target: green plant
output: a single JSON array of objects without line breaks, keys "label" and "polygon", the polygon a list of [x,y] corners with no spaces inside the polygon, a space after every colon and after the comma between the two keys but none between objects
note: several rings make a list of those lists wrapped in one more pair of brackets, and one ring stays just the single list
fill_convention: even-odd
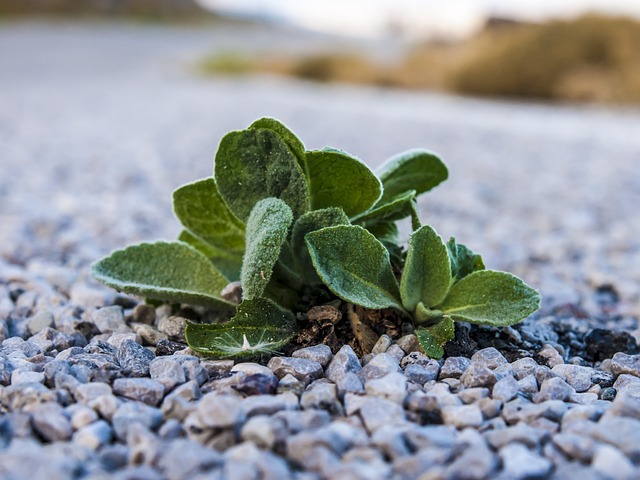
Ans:
[{"label": "green plant", "polygon": [[[394,309],[414,321],[419,342],[429,355],[436,358],[443,356],[443,345],[454,337],[454,321],[501,326],[514,324],[539,309],[539,294],[511,274],[485,270],[481,257],[452,238],[446,245],[431,227],[420,225],[416,207],[417,196],[434,188],[449,176],[446,167],[436,155],[424,150],[411,150],[391,158],[376,175],[362,161],[342,151],[330,148],[309,151],[289,129],[275,119],[263,118],[253,123],[247,130],[230,132],[221,140],[215,160],[213,176],[183,186],[174,191],[174,211],[184,228],[177,242],[140,243],[115,252],[93,265],[92,272],[97,279],[113,288],[155,300],[198,305],[217,310],[223,317],[236,313],[229,322],[208,324],[188,323],[185,334],[190,347],[199,352],[220,357],[246,357],[277,351],[292,339],[299,327],[293,312],[305,309],[303,298],[311,292],[326,289],[344,301],[369,309]],[[406,253],[399,245],[397,221],[410,217],[414,231]],[[241,280],[243,300],[238,306],[222,297],[221,292],[231,280]],[[399,282],[394,272],[402,271]]]}]

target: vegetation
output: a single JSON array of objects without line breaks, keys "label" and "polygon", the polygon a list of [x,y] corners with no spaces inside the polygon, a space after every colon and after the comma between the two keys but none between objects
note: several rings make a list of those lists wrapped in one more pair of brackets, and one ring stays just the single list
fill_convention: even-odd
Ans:
[{"label": "vegetation", "polygon": [[[381,85],[403,88],[443,90],[472,95],[552,100],[585,101],[620,103],[640,103],[640,22],[626,18],[587,15],[574,20],[552,21],[543,24],[491,23],[474,38],[456,44],[435,42],[415,47],[404,58],[393,64],[381,65],[359,55],[340,53],[322,53],[300,58],[245,58],[243,73],[261,71],[294,76],[309,80]],[[220,67],[210,60],[203,68],[210,73],[237,73]]]},{"label": "vegetation", "polygon": [[[375,175],[362,161],[338,149],[308,150],[290,130],[275,119],[263,118],[253,123],[247,130],[229,132],[221,141],[215,159],[213,176],[180,187],[174,194],[174,210],[184,229],[177,242],[142,243],[119,250],[93,265],[92,272],[96,279],[114,288],[154,300],[198,305],[219,311],[225,319],[236,312],[231,321],[211,324],[189,323],[185,334],[190,347],[198,352],[219,357],[245,357],[271,353],[285,346],[304,326],[304,318],[294,314],[337,299],[347,303],[349,315],[353,317],[353,305],[371,311],[392,310],[396,316],[412,321],[423,350],[436,359],[443,355],[442,345],[454,338],[454,321],[508,327],[539,309],[540,295],[512,274],[486,270],[481,257],[451,238],[446,244],[431,226],[421,225],[416,208],[416,199],[448,178],[447,168],[436,155],[425,150],[411,150],[393,157]],[[396,221],[410,218],[414,231],[406,252],[399,244]],[[243,300],[237,305],[222,294],[229,281],[240,280]],[[358,329],[358,322],[350,317],[352,329]]]}]

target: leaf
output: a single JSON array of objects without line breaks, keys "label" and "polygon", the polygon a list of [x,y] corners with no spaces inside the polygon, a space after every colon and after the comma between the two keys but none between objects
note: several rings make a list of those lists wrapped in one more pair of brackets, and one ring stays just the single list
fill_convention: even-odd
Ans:
[{"label": "leaf", "polygon": [[385,242],[397,244],[400,243],[399,237],[399,233],[397,225],[393,222],[377,222],[370,225],[366,225],[365,228],[370,232],[380,241],[384,244]]},{"label": "leaf", "polygon": [[130,246],[124,249],[115,251],[92,266],[92,274],[96,279],[113,288],[132,294],[173,303],[186,303],[224,309],[234,309],[234,306],[220,297],[220,292],[228,284],[227,280],[211,263],[204,255],[188,245],[180,242],[143,243]]},{"label": "leaf", "polygon": [[202,241],[184,229],[178,236],[178,240],[188,244],[206,256],[221,273],[230,281],[239,281],[240,271],[242,260],[242,255],[230,255]]},{"label": "leaf", "polygon": [[295,156],[285,142],[277,133],[267,129],[252,129],[248,130],[230,132],[222,138],[215,160],[214,173],[219,192],[233,213],[242,220],[247,220],[252,209],[259,200],[270,197],[280,198],[288,204],[296,218],[309,209],[309,194],[304,175]]},{"label": "leaf", "polygon": [[427,307],[431,307],[441,302],[446,296],[450,286],[451,276],[451,267],[447,249],[441,238],[431,226],[423,226],[412,234],[400,286],[403,304],[407,310],[414,312],[419,302],[423,302]]},{"label": "leaf", "polygon": [[179,187],[173,194],[173,201],[174,211],[178,219],[188,232],[202,241],[211,245],[217,249],[236,256],[241,256],[245,245],[245,231],[244,224],[233,215],[218,192],[213,178],[207,178]]},{"label": "leaf", "polygon": [[382,190],[381,183],[372,171],[360,160],[344,152],[333,149],[310,151],[306,153],[307,174],[312,210],[334,207],[341,207],[349,217],[353,217],[371,208],[381,196]]},{"label": "leaf", "polygon": [[397,221],[412,215],[412,205],[416,199],[416,190],[410,190],[388,200],[386,203],[380,204],[380,202],[372,209],[354,218],[353,220],[366,226],[369,223],[384,221]]},{"label": "leaf", "polygon": [[292,229],[291,242],[293,254],[307,283],[312,285],[322,283],[316,273],[305,241],[305,236],[309,233],[326,227],[349,224],[349,219],[342,209],[336,207],[326,208],[327,209],[314,210],[303,215],[296,221]]},{"label": "leaf", "polygon": [[384,187],[384,191],[381,203],[410,190],[415,190],[419,195],[433,188],[448,178],[448,171],[445,165],[436,154],[422,149],[414,149],[396,155],[391,158],[381,167],[377,173]]},{"label": "leaf", "polygon": [[465,321],[470,323],[495,326],[509,326],[522,320],[539,309],[540,305],[540,297],[539,293],[527,285],[519,278],[509,273],[489,270],[479,270],[467,276],[454,285],[442,303],[435,307],[456,320]]},{"label": "leaf", "polygon": [[305,159],[305,147],[301,140],[286,126],[281,122],[276,119],[268,117],[264,117],[253,122],[249,127],[249,129],[265,129],[270,130],[277,134],[287,145],[298,160],[298,162],[303,172],[306,172]]},{"label": "leaf", "polygon": [[387,250],[371,233],[359,226],[348,225],[325,228],[305,235],[306,241],[313,264],[323,283],[338,297],[360,306],[373,309],[396,308],[402,311],[398,287],[392,271]]},{"label": "leaf", "polygon": [[481,255],[476,254],[463,244],[457,244],[454,237],[451,237],[447,245],[447,247],[451,261],[452,279],[453,283],[458,281],[477,270],[484,270],[485,268]]},{"label": "leaf", "polygon": [[238,307],[237,313],[229,322],[222,324],[205,324],[187,323],[185,334],[189,347],[200,353],[220,358],[243,358],[274,354],[291,340],[295,333],[295,319],[290,311],[283,309],[267,298],[256,298],[249,300],[244,300]]},{"label": "leaf", "polygon": [[444,354],[443,345],[455,338],[455,329],[453,320],[449,317],[445,317],[442,321],[435,325],[427,328],[423,327],[416,329],[415,333],[422,348],[427,355],[434,359],[440,359]]},{"label": "leaf", "polygon": [[266,198],[257,203],[250,214],[246,227],[246,248],[241,271],[241,281],[243,288],[243,298],[250,299],[262,296],[272,274],[274,266],[280,254],[282,247],[286,240],[289,227],[293,220],[292,211],[284,201],[276,198]]}]

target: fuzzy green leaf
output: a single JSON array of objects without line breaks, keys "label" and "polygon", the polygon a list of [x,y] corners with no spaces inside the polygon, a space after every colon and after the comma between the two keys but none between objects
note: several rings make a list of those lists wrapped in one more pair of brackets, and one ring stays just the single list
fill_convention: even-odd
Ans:
[{"label": "fuzzy green leaf", "polygon": [[185,335],[190,348],[200,353],[220,358],[237,358],[260,357],[264,355],[272,355],[289,342],[295,333],[295,320],[291,312],[280,307],[270,300],[265,298],[258,298],[250,300],[245,300],[238,306],[237,313],[229,322],[222,324],[202,324],[188,323],[185,331]]},{"label": "fuzzy green leaf", "polygon": [[240,272],[242,260],[242,255],[231,255],[204,242],[184,229],[178,236],[178,240],[188,244],[206,256],[223,275],[230,281],[238,281],[240,277]]},{"label": "fuzzy green leaf", "polygon": [[422,149],[415,149],[393,156],[377,171],[384,188],[384,193],[380,203],[384,203],[388,200],[410,190],[415,190],[419,195],[433,188],[448,178],[448,170],[440,158],[433,153]]},{"label": "fuzzy green leaf", "polygon": [[306,235],[306,242],[316,271],[323,282],[334,294],[343,299],[366,308],[379,309],[392,307],[402,310],[398,286],[392,271],[387,250],[374,236],[362,227],[349,225],[325,228]]},{"label": "fuzzy green leaf", "polygon": [[378,203],[374,208],[354,218],[354,221],[362,224],[366,226],[369,223],[376,223],[382,221],[397,221],[412,215],[413,204],[416,200],[416,190],[411,190],[390,199],[385,203]]},{"label": "fuzzy green leaf", "polygon": [[303,215],[296,221],[292,229],[291,242],[294,257],[298,263],[306,281],[309,284],[317,284],[321,282],[316,273],[307,247],[305,241],[305,236],[309,233],[327,227],[349,224],[349,219],[342,209],[335,207],[317,210],[314,210]]},{"label": "fuzzy green leaf", "polygon": [[360,160],[344,152],[333,149],[306,152],[307,173],[312,210],[332,207],[341,207],[350,218],[370,209],[381,196],[382,190],[380,181],[370,169]]},{"label": "fuzzy green leaf", "polygon": [[241,271],[241,280],[244,298],[250,299],[262,296],[272,274],[274,266],[280,254],[283,245],[287,238],[288,230],[293,220],[292,211],[284,201],[276,198],[267,198],[257,202],[248,219],[246,227],[246,248]]},{"label": "fuzzy green leaf", "polygon": [[439,235],[429,226],[423,226],[412,234],[401,280],[401,291],[403,304],[407,310],[414,311],[419,302],[424,303],[427,307],[431,307],[441,302],[446,296],[450,286],[451,276],[451,266],[446,246]]},{"label": "fuzzy green leaf", "polygon": [[233,305],[220,298],[220,292],[228,284],[227,280],[212,264],[205,256],[190,246],[180,242],[156,242],[133,245],[121,250],[115,251],[92,266],[92,273],[95,278],[105,284],[118,290],[152,299],[175,303],[186,303],[224,309],[234,309]]},{"label": "fuzzy green leaf", "polygon": [[455,338],[455,329],[453,320],[449,317],[444,317],[439,323],[430,327],[421,327],[417,329],[415,333],[422,348],[429,357],[436,359],[441,359],[444,353],[443,345]]},{"label": "fuzzy green leaf", "polygon": [[477,270],[484,270],[485,268],[481,255],[476,254],[463,244],[457,244],[454,237],[451,237],[447,245],[451,262],[452,280],[454,283],[458,281]]},{"label": "fuzzy green leaf", "polygon": [[214,174],[218,190],[233,213],[242,220],[247,220],[252,209],[259,200],[270,197],[280,198],[288,204],[296,217],[309,210],[309,194],[304,174],[295,155],[278,134],[271,130],[262,128],[231,132],[224,136],[220,143],[215,159]]},{"label": "fuzzy green leaf", "polygon": [[540,297],[539,293],[527,285],[519,278],[509,273],[487,270],[479,270],[465,277],[453,286],[444,301],[435,308],[454,319],[471,323],[495,326],[509,326],[522,320],[539,309],[540,305]]},{"label": "fuzzy green leaf", "polygon": [[265,117],[257,120],[249,126],[249,129],[255,130],[258,129],[265,129],[270,130],[277,134],[287,145],[298,160],[298,162],[303,171],[306,171],[305,162],[305,147],[302,141],[286,126],[281,122],[273,118]]},{"label": "fuzzy green leaf", "polygon": [[364,227],[369,231],[380,241],[384,244],[387,243],[391,243],[396,244],[400,243],[399,235],[399,231],[397,225],[393,222],[378,222],[371,224]]},{"label": "fuzzy green leaf", "polygon": [[245,231],[244,224],[233,215],[218,192],[213,178],[207,178],[179,187],[173,194],[173,200],[174,212],[187,231],[194,236],[231,256],[241,257],[245,244]]}]

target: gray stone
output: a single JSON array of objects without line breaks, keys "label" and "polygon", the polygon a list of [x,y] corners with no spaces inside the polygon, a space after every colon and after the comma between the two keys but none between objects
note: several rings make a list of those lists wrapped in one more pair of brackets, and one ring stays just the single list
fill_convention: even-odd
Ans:
[{"label": "gray stone", "polygon": [[45,329],[45,328],[52,327],[54,323],[54,317],[52,313],[46,310],[38,310],[27,322],[27,327],[29,332],[34,335]]},{"label": "gray stone", "polygon": [[268,450],[272,450],[277,447],[281,449],[284,445],[289,433],[284,420],[280,418],[259,415],[250,418],[243,426],[241,432],[241,438],[245,441],[253,442],[258,447]]},{"label": "gray stone", "polygon": [[541,403],[550,400],[558,400],[565,401],[576,391],[562,379],[557,377],[545,380],[540,387],[540,391],[534,396],[534,401],[537,403]]},{"label": "gray stone", "polygon": [[210,379],[220,378],[227,375],[231,372],[234,367],[234,360],[206,360],[202,359],[200,363],[207,373]]},{"label": "gray stone", "polygon": [[73,404],[65,409],[65,413],[70,419],[71,425],[74,430],[78,430],[85,426],[90,424],[98,420],[98,414],[91,408],[82,404]]},{"label": "gray stone", "polygon": [[362,381],[355,372],[348,372],[343,376],[338,378],[336,385],[338,389],[338,395],[342,398],[347,393],[360,393],[364,392],[364,387]]},{"label": "gray stone", "polygon": [[428,382],[436,380],[438,375],[439,367],[436,361],[437,368],[433,368],[429,369],[423,365],[417,363],[413,364],[408,364],[404,370],[404,374],[408,380],[414,383],[419,385],[423,385]]},{"label": "gray stone", "polygon": [[558,433],[552,437],[553,443],[563,454],[572,459],[576,459],[586,463],[590,463],[596,447],[596,443],[593,439],[583,435],[579,435],[571,433]]},{"label": "gray stone", "polygon": [[621,480],[630,480],[638,478],[638,473],[633,463],[618,449],[609,445],[600,445],[597,449],[593,457],[591,467],[606,478]]},{"label": "gray stone", "polygon": [[221,454],[211,449],[205,447],[196,441],[181,438],[173,440],[169,443],[158,460],[158,467],[165,477],[169,480],[185,480],[190,478],[194,478],[199,474],[206,474],[215,468],[222,466],[223,460]]},{"label": "gray stone", "polygon": [[517,360],[511,363],[511,368],[513,372],[516,379],[521,380],[526,377],[533,374],[538,366],[538,364],[533,359],[529,357],[525,357]]},{"label": "gray stone", "polygon": [[552,463],[547,459],[538,455],[521,444],[517,443],[513,443],[500,449],[498,453],[503,463],[504,471],[508,478],[515,480],[520,480],[536,478],[543,478],[550,473],[553,467]]},{"label": "gray stone", "polygon": [[113,392],[118,395],[153,406],[159,405],[163,398],[164,394],[164,385],[156,380],[145,378],[119,378],[114,381],[113,386]]},{"label": "gray stone", "polygon": [[331,422],[332,418],[328,412],[323,410],[310,410],[306,411],[284,410],[278,412],[269,418],[276,418],[282,420],[291,434],[295,434],[304,431],[310,431],[315,430]]},{"label": "gray stone", "polygon": [[29,371],[18,369],[11,372],[11,385],[29,384],[36,383],[44,384],[45,376],[43,372]]},{"label": "gray stone", "polygon": [[475,405],[465,405],[463,406],[447,406],[441,409],[441,413],[444,424],[453,426],[460,429],[471,427],[479,427],[483,421],[483,416],[481,410]]},{"label": "gray stone", "polygon": [[157,329],[171,340],[186,343],[185,333],[186,323],[186,319],[179,316],[168,316],[160,318],[157,324]]},{"label": "gray stone", "polygon": [[91,314],[90,319],[96,326],[101,333],[111,333],[127,329],[125,322],[122,306],[109,306],[98,309]]},{"label": "gray stone", "polygon": [[153,361],[155,357],[154,353],[131,340],[125,340],[120,346],[117,352],[117,360],[126,375],[136,377],[144,377],[149,375],[149,369],[151,361]]},{"label": "gray stone", "polygon": [[611,370],[614,375],[618,376],[622,374],[628,374],[636,377],[640,377],[640,355],[629,355],[622,352],[617,352],[611,360]]},{"label": "gray stone", "polygon": [[396,344],[408,355],[414,352],[421,352],[421,347],[416,335],[414,334],[408,334],[401,337],[396,340]]},{"label": "gray stone", "polygon": [[170,391],[177,386],[186,382],[184,371],[180,363],[174,360],[170,357],[158,357],[153,359],[149,365],[149,373],[152,379],[156,380],[163,384],[166,392]]},{"label": "gray stone", "polygon": [[552,372],[564,380],[578,392],[586,392],[592,385],[591,377],[594,371],[592,368],[568,364],[558,364],[552,368]]},{"label": "gray stone", "polygon": [[340,384],[344,376],[350,373],[358,373],[362,368],[359,360],[350,346],[346,345],[339,350],[329,364],[325,373],[326,377],[338,385]]},{"label": "gray stone", "polygon": [[278,381],[277,393],[292,392],[297,395],[301,395],[305,388],[304,384],[292,375],[288,374]]},{"label": "gray stone", "polygon": [[32,414],[32,422],[34,430],[47,442],[51,442],[68,440],[72,434],[72,428],[68,418],[64,415],[62,407],[56,403],[44,403],[36,407]]},{"label": "gray stone", "polygon": [[538,356],[542,359],[543,363],[550,368],[552,368],[557,365],[564,363],[562,356],[554,347],[548,344],[545,344],[542,349],[538,352]]},{"label": "gray stone", "polygon": [[472,363],[479,363],[493,370],[504,365],[507,365],[508,363],[507,359],[494,347],[490,347],[479,350],[472,355],[471,360]]},{"label": "gray stone", "polygon": [[463,385],[468,388],[473,387],[484,387],[491,388],[497,381],[496,377],[492,370],[480,363],[472,362],[460,377],[460,380]]},{"label": "gray stone", "polygon": [[383,377],[390,373],[399,372],[400,370],[399,361],[394,357],[387,353],[382,353],[372,357],[372,358],[357,374],[360,379],[365,383],[370,380]]},{"label": "gray stone", "polygon": [[397,345],[395,344],[393,345],[392,345],[384,352],[392,357],[400,364],[400,363],[405,356],[405,352]]},{"label": "gray stone", "polygon": [[314,361],[325,367],[327,366],[333,357],[331,350],[329,346],[322,344],[317,345],[300,349],[293,352],[292,357],[297,358],[303,358],[309,360]]},{"label": "gray stone", "polygon": [[247,415],[241,401],[236,397],[228,395],[221,395],[212,392],[204,395],[197,405],[197,413],[202,425],[209,428],[228,428],[238,426],[244,422]]},{"label": "gray stone", "polygon": [[532,449],[537,449],[550,437],[547,431],[529,426],[525,423],[520,423],[516,425],[501,429],[488,431],[484,433],[485,438],[492,447],[497,450],[514,443],[520,443]]},{"label": "gray stone", "polygon": [[318,409],[327,410],[335,414],[342,413],[342,407],[337,396],[337,389],[335,384],[320,380],[312,383],[302,395],[300,401],[300,406],[304,409]]},{"label": "gray stone", "polygon": [[373,355],[386,352],[393,342],[389,336],[383,333],[378,339],[374,345],[371,351]]},{"label": "gray stone", "polygon": [[146,345],[156,346],[160,340],[168,340],[166,335],[160,332],[152,326],[147,324],[141,323],[132,323],[131,326],[132,330],[141,337],[141,338]]},{"label": "gray stone", "polygon": [[385,425],[390,425],[400,423],[405,420],[405,412],[401,405],[391,401],[379,398],[372,398],[366,397],[359,410],[365,426],[369,432],[373,433],[379,428]]},{"label": "gray stone", "polygon": [[119,349],[124,341],[129,340],[133,341],[138,344],[142,344],[142,339],[139,335],[134,332],[129,332],[125,333],[114,333],[110,335],[107,341],[110,345],[112,345],[117,349]]},{"label": "gray stone", "polygon": [[255,395],[244,399],[240,402],[242,410],[247,417],[250,417],[254,415],[270,415],[283,410],[291,410],[299,408],[299,402],[298,398],[295,394],[288,392],[276,395]]},{"label": "gray stone", "polygon": [[448,357],[444,362],[440,369],[439,376],[440,379],[449,378],[460,378],[470,365],[471,361],[465,357]]},{"label": "gray stone", "polygon": [[80,429],[73,434],[72,441],[78,445],[91,450],[97,450],[110,442],[112,435],[112,429],[106,421],[100,420]]},{"label": "gray stone", "polygon": [[268,367],[257,363],[249,362],[243,362],[235,365],[229,370],[232,372],[242,372],[248,376],[254,375],[258,375],[275,376],[272,370]]},{"label": "gray stone", "polygon": [[112,421],[114,430],[117,438],[123,440],[127,438],[129,428],[133,423],[138,423],[149,429],[154,430],[163,422],[163,413],[158,409],[139,402],[127,402],[119,406],[113,415]]},{"label": "gray stone", "polygon": [[534,375],[529,375],[517,381],[518,383],[518,387],[519,391],[523,393],[534,394],[538,392],[538,383]]},{"label": "gray stone", "polygon": [[109,395],[112,393],[112,389],[110,385],[105,383],[99,382],[95,382],[91,383],[78,385],[75,391],[74,396],[76,400],[81,403],[87,404],[102,395]]},{"label": "gray stone", "polygon": [[620,374],[616,380],[613,386],[615,388],[618,395],[624,395],[636,397],[640,397],[640,378],[630,374]]},{"label": "gray stone", "polygon": [[206,382],[209,378],[208,374],[201,364],[198,358],[190,355],[177,355],[177,354],[172,357],[182,365],[187,381],[195,380],[199,386]]},{"label": "gray stone", "polygon": [[154,307],[150,304],[140,303],[134,307],[132,315],[133,321],[139,323],[150,325],[152,325],[156,318],[156,312]]},{"label": "gray stone", "polygon": [[407,387],[407,379],[402,373],[394,372],[379,378],[367,381],[365,388],[366,393],[371,396],[383,398],[390,400],[398,404],[402,405],[404,400]]},{"label": "gray stone", "polygon": [[324,373],[322,366],[319,362],[313,360],[309,360],[305,358],[281,357],[272,357],[268,364],[268,366],[275,374],[278,378],[281,378],[288,374],[292,375],[302,382],[310,382],[322,377]]},{"label": "gray stone", "polygon": [[618,448],[634,462],[640,461],[640,420],[627,417],[610,417],[608,418],[603,418],[587,433],[591,436],[596,439],[615,446]]},{"label": "gray stone", "polygon": [[507,402],[515,398],[520,390],[520,384],[514,377],[508,376],[497,381],[494,385],[492,391],[492,397],[503,402]]},{"label": "gray stone", "polygon": [[607,416],[629,417],[631,418],[640,419],[640,398],[635,397],[622,394],[614,398],[611,406],[607,411]]},{"label": "gray stone", "polygon": [[601,400],[608,401],[612,401],[616,398],[617,392],[618,391],[614,388],[612,387],[602,388],[600,395]]}]

